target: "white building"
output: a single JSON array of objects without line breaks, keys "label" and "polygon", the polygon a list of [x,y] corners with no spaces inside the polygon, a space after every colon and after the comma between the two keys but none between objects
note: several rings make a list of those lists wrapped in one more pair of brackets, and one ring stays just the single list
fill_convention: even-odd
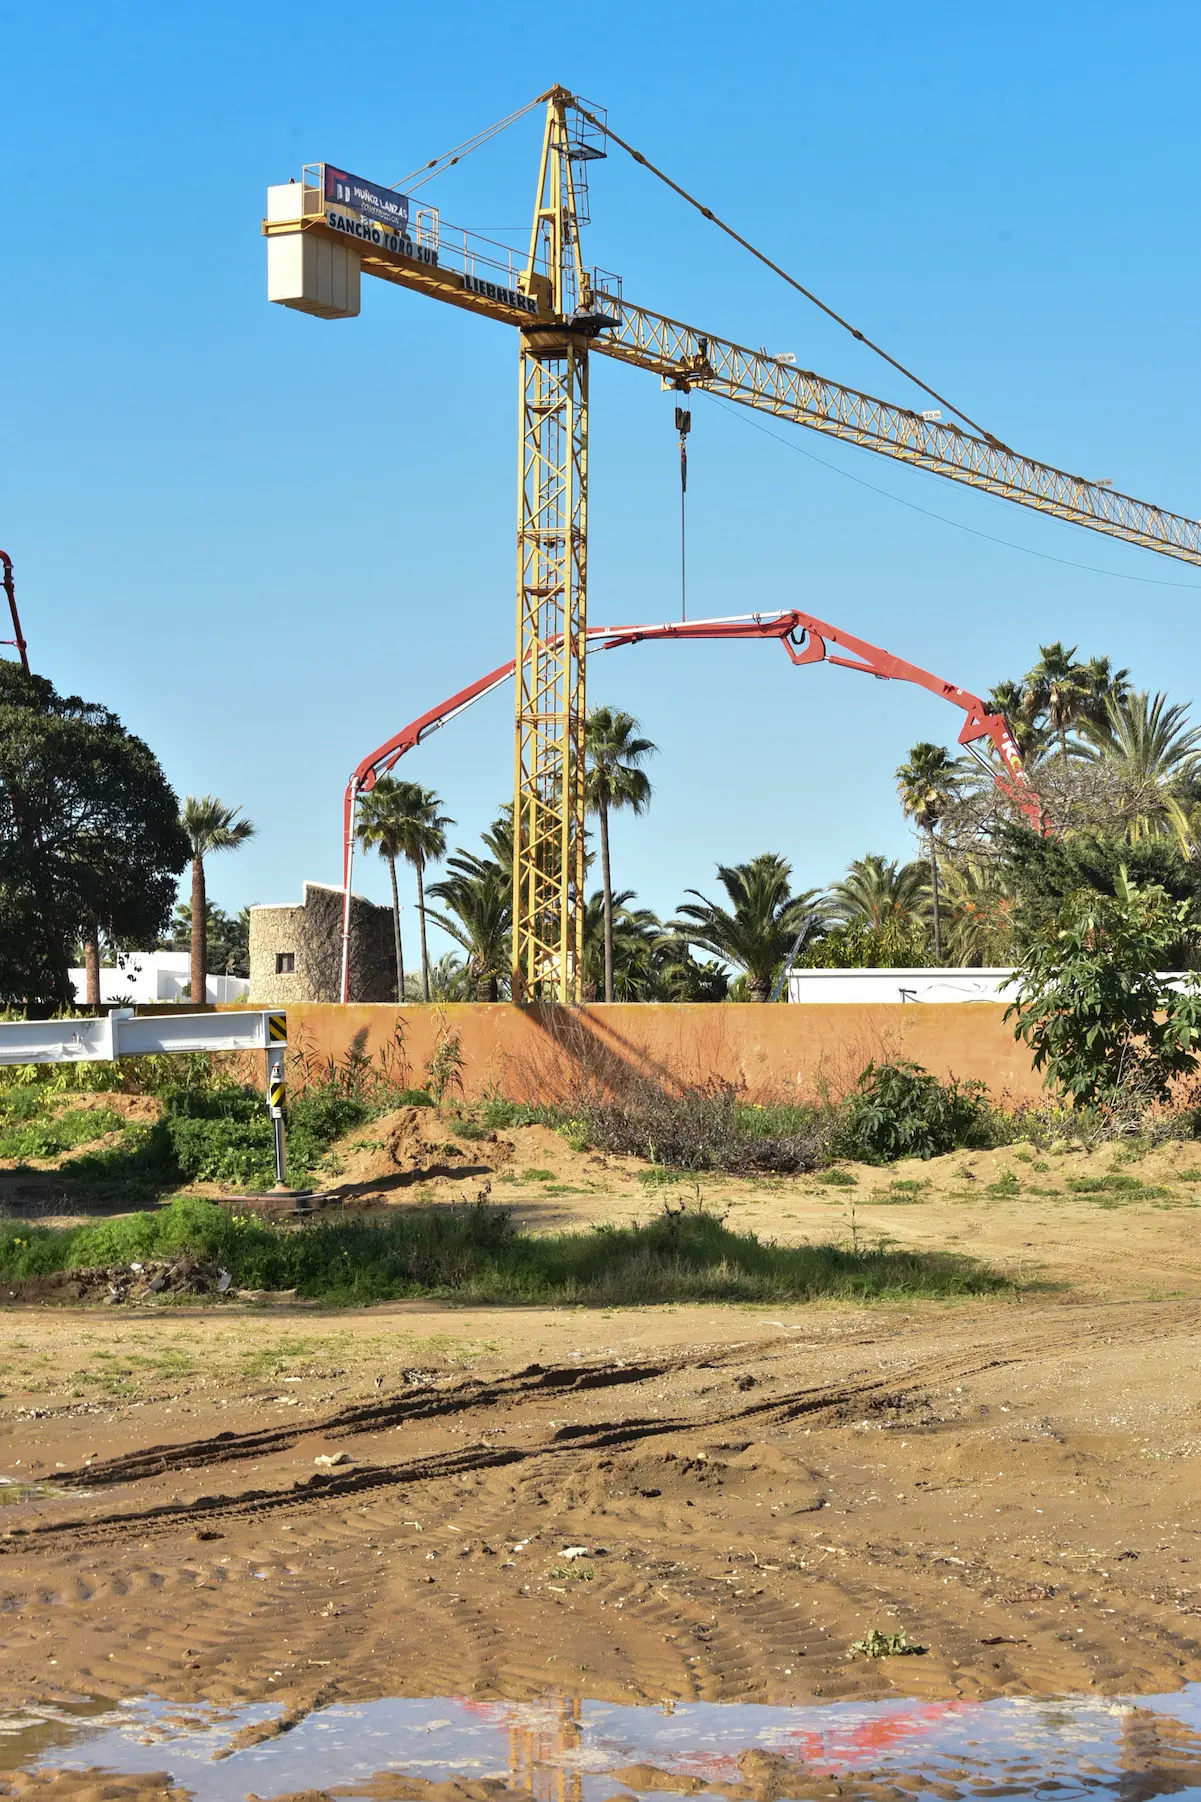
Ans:
[{"label": "white building", "polygon": [[[118,954],[116,967],[101,966],[100,987],[102,1004],[189,1003],[183,991],[190,987],[190,952],[152,951]],[[221,974],[208,974],[205,999],[210,1004],[235,1002],[246,998],[251,990],[248,979]],[[86,1003],[86,973],[81,967],[69,971],[78,1007]]]},{"label": "white building", "polygon": [[1004,987],[1013,972],[1006,968],[934,968],[841,968],[792,970],[788,980],[788,1000],[795,1003],[896,1003],[988,1001],[1009,1003],[1014,997],[1014,990]]}]

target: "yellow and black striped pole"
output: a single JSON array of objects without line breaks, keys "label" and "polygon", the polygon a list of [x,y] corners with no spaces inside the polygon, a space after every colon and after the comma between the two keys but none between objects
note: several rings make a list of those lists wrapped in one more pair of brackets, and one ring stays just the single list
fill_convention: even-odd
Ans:
[{"label": "yellow and black striped pole", "polygon": [[277,1187],[286,1187],[285,1114],[285,1060],[287,1033],[285,1013],[270,1013],[267,1018],[267,1078],[268,1106],[273,1128]]}]

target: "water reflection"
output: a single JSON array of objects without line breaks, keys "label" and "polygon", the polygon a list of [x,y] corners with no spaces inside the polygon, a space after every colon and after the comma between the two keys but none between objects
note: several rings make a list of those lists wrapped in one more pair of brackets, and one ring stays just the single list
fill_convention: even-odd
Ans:
[{"label": "water reflection", "polygon": [[803,1802],[832,1794],[882,1799],[927,1794],[952,1799],[991,1795],[1113,1796],[1123,1802],[1146,1802],[1160,1795],[1201,1795],[1201,1691],[1201,1684],[1171,1696],[1132,1701],[1079,1698],[1053,1702],[1007,1698],[984,1703],[891,1701],[778,1707],[755,1704],[682,1703],[653,1709],[562,1697],[535,1704],[396,1698],[321,1709],[281,1736],[246,1745],[245,1729],[271,1722],[273,1708],[172,1707],[154,1699],[119,1705],[93,1702],[94,1720],[62,1710],[0,1720],[0,1761],[6,1769],[101,1769],[133,1775],[165,1768],[201,1802],[234,1802],[312,1790],[442,1802],[452,1781],[460,1794],[523,1794],[539,1802],[610,1802],[619,1797],[713,1794],[739,1802]]}]

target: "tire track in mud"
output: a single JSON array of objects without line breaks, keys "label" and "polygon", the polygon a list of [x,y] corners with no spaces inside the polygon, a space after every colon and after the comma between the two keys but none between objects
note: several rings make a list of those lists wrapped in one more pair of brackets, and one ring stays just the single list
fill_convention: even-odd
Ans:
[{"label": "tire track in mud", "polygon": [[682,1368],[704,1368],[708,1360],[669,1360],[652,1363],[545,1367],[534,1365],[492,1382],[468,1382],[443,1390],[417,1391],[387,1402],[360,1404],[309,1420],[245,1433],[223,1432],[210,1438],[152,1446],[56,1474],[55,1487],[92,1489],[100,1485],[129,1483],[187,1468],[202,1460],[207,1463],[234,1461],[292,1449],[304,1437],[318,1434],[330,1439],[385,1430],[411,1422],[527,1399],[545,1392],[569,1392],[650,1381]]},{"label": "tire track in mud", "polygon": [[[933,1386],[1013,1364],[1052,1342],[1061,1353],[1065,1342],[1061,1333],[1010,1345],[1006,1356],[936,1357],[904,1370],[888,1370],[867,1379],[831,1387],[816,1387],[763,1399],[720,1414],[660,1416],[561,1426],[549,1438],[525,1447],[468,1447],[397,1463],[366,1465],[349,1472],[316,1473],[283,1489],[258,1488],[61,1521],[10,1528],[0,1539],[0,1557],[58,1539],[81,1543],[117,1538],[123,1530],[253,1515],[335,1501],[376,1490],[444,1480],[479,1471],[597,1453],[675,1434],[787,1422],[825,1416],[824,1424],[837,1425],[863,1411],[903,1410]],[[238,1443],[253,1442],[252,1449],[288,1449],[308,1434],[330,1432],[330,1421],[341,1422],[347,1435],[404,1423],[409,1397],[398,1402],[347,1409],[323,1421],[241,1436]],[[712,1368],[724,1359],[670,1360],[655,1366],[594,1366],[581,1370],[555,1366],[550,1384],[541,1369],[533,1378],[534,1391],[601,1387],[607,1375],[617,1382],[639,1381],[681,1370]],[[230,1442],[219,1439],[158,1448],[108,1461],[106,1469],[123,1468],[125,1481],[137,1480],[138,1466],[146,1462],[145,1477],[195,1463],[213,1442],[218,1448]],[[533,1374],[528,1371],[480,1388],[476,1401],[456,1390],[431,1399],[430,1413],[468,1413]],[[95,1466],[55,1477],[58,1484],[90,1478]],[[579,1385],[566,1379],[584,1377]]]}]

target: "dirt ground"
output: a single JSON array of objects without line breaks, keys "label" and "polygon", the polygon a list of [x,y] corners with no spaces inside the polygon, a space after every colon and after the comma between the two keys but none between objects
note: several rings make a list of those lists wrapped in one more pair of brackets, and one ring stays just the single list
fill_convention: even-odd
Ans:
[{"label": "dirt ground", "polygon": [[[1015,1295],[960,1304],[615,1310],[476,1308],[413,1302],[340,1315],[309,1307],[7,1308],[1,1311],[0,1704],[157,1694],[176,1702],[277,1699],[285,1722],[333,1698],[455,1693],[518,1699],[564,1689],[616,1700],[944,1697],[1161,1690],[1201,1676],[1201,1525],[1195,1514],[1201,1453],[1201,1250],[1192,1216],[1201,1182],[1190,1147],[1173,1144],[1138,1159],[1011,1149],[853,1173],[855,1183],[702,1181],[700,1199],[764,1235],[964,1249],[1019,1278]],[[448,1150],[393,1120],[343,1154],[339,1183],[393,1204],[489,1191],[534,1229],[642,1216],[693,1188],[646,1182],[635,1164],[576,1152],[536,1127]],[[906,1634],[923,1654],[869,1659],[848,1649],[869,1630]]]}]

